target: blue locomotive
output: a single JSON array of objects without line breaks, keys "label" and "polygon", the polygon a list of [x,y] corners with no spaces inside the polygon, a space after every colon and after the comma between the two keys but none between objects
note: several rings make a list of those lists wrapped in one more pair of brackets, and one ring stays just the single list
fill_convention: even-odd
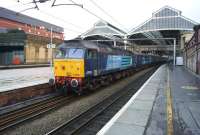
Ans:
[{"label": "blue locomotive", "polygon": [[154,64],[161,62],[163,59],[159,57],[148,55],[137,54],[133,54],[132,52],[109,46],[102,43],[90,41],[78,40],[74,40],[70,41],[66,41],[58,46],[56,55],[54,59],[54,73],[55,77],[54,84],[56,88],[60,91],[69,92],[67,91],[72,91],[80,95],[84,90],[88,89],[92,89],[101,85],[105,85],[105,84],[129,75],[136,69],[147,65]]}]

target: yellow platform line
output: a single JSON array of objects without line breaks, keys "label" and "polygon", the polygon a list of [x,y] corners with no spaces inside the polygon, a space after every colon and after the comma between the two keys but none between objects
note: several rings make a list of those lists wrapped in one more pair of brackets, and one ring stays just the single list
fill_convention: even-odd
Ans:
[{"label": "yellow platform line", "polygon": [[166,90],[167,100],[167,135],[173,135],[173,129],[174,131],[173,126],[173,113],[172,102],[171,91],[169,77],[169,69],[168,67],[167,74],[168,74],[167,77],[167,86]]}]

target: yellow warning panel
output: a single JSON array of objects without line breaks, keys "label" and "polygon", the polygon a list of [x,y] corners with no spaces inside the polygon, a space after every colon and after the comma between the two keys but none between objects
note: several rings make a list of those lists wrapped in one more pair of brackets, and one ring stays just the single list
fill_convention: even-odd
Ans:
[{"label": "yellow warning panel", "polygon": [[167,106],[166,104],[167,108],[166,107],[167,115],[167,135],[172,135],[174,134],[173,119],[173,108],[172,97],[171,92],[170,81],[169,77],[170,79],[169,68],[167,71],[167,86],[166,90],[167,98]]},{"label": "yellow warning panel", "polygon": [[54,59],[54,74],[55,76],[76,77],[84,77],[84,59]]}]

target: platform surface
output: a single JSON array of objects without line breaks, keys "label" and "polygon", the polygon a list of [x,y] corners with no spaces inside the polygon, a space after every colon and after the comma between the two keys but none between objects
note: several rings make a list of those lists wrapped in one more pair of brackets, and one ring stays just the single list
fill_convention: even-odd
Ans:
[{"label": "platform surface", "polygon": [[0,70],[13,69],[17,69],[30,68],[43,67],[50,67],[50,64],[22,64],[20,65],[0,65]]},{"label": "platform surface", "polygon": [[189,72],[182,67],[178,67],[174,69],[170,68],[170,81],[172,92],[173,109],[174,113],[173,121],[174,127],[174,134],[189,135],[200,135],[200,78],[196,76],[195,76],[190,72]]},{"label": "platform surface", "polygon": [[123,134],[130,135],[163,135],[167,134],[182,135],[199,135],[200,133],[200,78],[196,76],[187,70],[182,66],[172,67],[174,66],[163,65],[152,75],[138,91],[127,103],[98,133],[98,135],[119,135]]},{"label": "platform surface", "polygon": [[40,84],[47,83],[52,75],[51,68],[49,67],[38,67],[36,68],[32,68],[16,69],[0,70],[0,92],[8,91],[11,90],[26,87]]}]

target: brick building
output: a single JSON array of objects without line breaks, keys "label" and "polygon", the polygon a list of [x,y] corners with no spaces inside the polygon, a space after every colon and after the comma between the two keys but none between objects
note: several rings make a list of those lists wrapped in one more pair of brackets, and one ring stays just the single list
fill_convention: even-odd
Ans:
[{"label": "brick building", "polygon": [[34,18],[21,14],[17,14],[16,12],[0,7],[0,65],[19,64],[28,64],[47,63],[49,62],[52,56],[52,51],[51,49],[47,49],[47,44],[49,44],[51,40],[51,29],[52,31],[52,40],[54,44],[58,44],[62,42],[63,42],[64,38],[63,32],[63,28],[43,21]]}]

